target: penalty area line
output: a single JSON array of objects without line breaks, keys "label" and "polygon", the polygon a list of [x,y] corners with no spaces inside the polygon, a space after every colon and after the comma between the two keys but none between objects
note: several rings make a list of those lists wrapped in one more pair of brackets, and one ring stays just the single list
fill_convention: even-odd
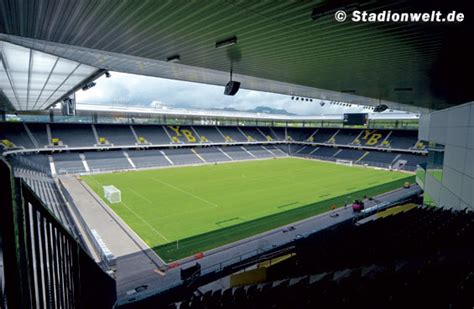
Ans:
[{"label": "penalty area line", "polygon": [[157,234],[163,239],[168,242],[170,242],[170,240],[168,239],[161,233],[157,230],[150,224],[144,219],[134,211],[125,203],[122,201],[123,202],[119,202],[123,205],[132,213],[138,218],[153,231]]}]

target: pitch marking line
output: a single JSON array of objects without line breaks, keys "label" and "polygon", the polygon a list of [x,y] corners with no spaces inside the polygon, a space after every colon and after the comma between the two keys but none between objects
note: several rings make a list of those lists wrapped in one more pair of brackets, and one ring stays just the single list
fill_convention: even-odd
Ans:
[{"label": "pitch marking line", "polygon": [[129,207],[128,206],[127,204],[122,201],[121,204],[122,204],[131,212],[138,218],[153,231],[166,241],[169,242],[171,241],[168,239],[161,233],[157,230],[145,220],[139,215]]},{"label": "pitch marking line", "polygon": [[[120,204],[124,205],[126,208],[138,218],[154,232],[160,236],[163,239],[168,242],[170,242],[170,240],[168,239],[161,233],[157,230],[139,215],[128,206],[125,202],[121,201]],[[92,178],[97,185],[102,186],[102,185],[98,180],[93,177]]]},{"label": "pitch marking line", "polygon": [[141,198],[150,204],[153,205],[152,201],[147,198],[138,192],[130,188],[126,188],[129,190],[133,193]]},{"label": "pitch marking line", "polygon": [[150,177],[152,179],[171,188],[181,192],[192,197],[208,204],[214,207],[218,207],[218,205],[214,203],[200,197],[194,194],[175,186],[160,180],[158,178]]}]

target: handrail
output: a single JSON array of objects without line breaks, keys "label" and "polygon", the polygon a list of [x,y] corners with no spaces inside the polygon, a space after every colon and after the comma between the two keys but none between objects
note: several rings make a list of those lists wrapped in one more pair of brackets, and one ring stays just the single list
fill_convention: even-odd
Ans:
[{"label": "handrail", "polygon": [[282,145],[293,144],[319,146],[335,147],[339,148],[367,150],[388,151],[396,153],[427,154],[427,150],[404,149],[400,148],[392,148],[342,144],[338,144],[318,143],[303,141],[272,140],[272,141],[236,142],[210,142],[202,143],[156,144],[136,145],[138,144],[122,145],[118,146],[112,145],[81,147],[65,147],[65,146],[37,148],[31,149],[23,149],[5,150],[3,153],[4,156],[15,154],[36,153],[56,153],[64,151],[105,150],[132,149],[155,149],[178,148],[198,147],[217,146],[230,146],[253,145]]},{"label": "handrail", "polygon": [[104,272],[87,253],[68,230],[55,218],[36,195],[25,183],[21,178],[14,178],[11,167],[5,159],[0,157],[0,184],[7,194],[2,195],[2,204],[0,208],[0,232],[2,249],[0,253],[3,257],[4,265],[7,306],[11,308],[30,308],[34,307],[49,308],[111,308],[116,300],[116,284],[114,279]]}]

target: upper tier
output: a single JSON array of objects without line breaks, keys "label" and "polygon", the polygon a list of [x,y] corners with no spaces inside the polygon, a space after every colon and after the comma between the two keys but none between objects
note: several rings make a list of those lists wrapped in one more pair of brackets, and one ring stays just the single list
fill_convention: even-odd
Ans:
[{"label": "upper tier", "polygon": [[285,142],[300,142],[320,144],[375,148],[380,149],[421,151],[425,146],[417,141],[417,131],[395,130],[317,128],[252,127],[220,126],[183,126],[104,124],[27,123],[3,122],[0,126],[0,138],[3,148],[12,149],[36,150],[47,149],[82,149],[103,147],[114,148],[203,144],[222,143],[227,144]]}]

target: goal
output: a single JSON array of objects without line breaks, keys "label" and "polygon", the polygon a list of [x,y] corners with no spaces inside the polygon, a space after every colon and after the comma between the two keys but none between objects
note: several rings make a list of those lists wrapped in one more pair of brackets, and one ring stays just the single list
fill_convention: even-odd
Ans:
[{"label": "goal", "polygon": [[353,161],[352,160],[336,159],[335,163],[336,162],[338,164],[351,166],[353,165]]},{"label": "goal", "polygon": [[105,200],[106,198],[111,204],[120,203],[121,201],[121,191],[114,186],[112,185],[108,185],[110,186],[103,186]]}]

